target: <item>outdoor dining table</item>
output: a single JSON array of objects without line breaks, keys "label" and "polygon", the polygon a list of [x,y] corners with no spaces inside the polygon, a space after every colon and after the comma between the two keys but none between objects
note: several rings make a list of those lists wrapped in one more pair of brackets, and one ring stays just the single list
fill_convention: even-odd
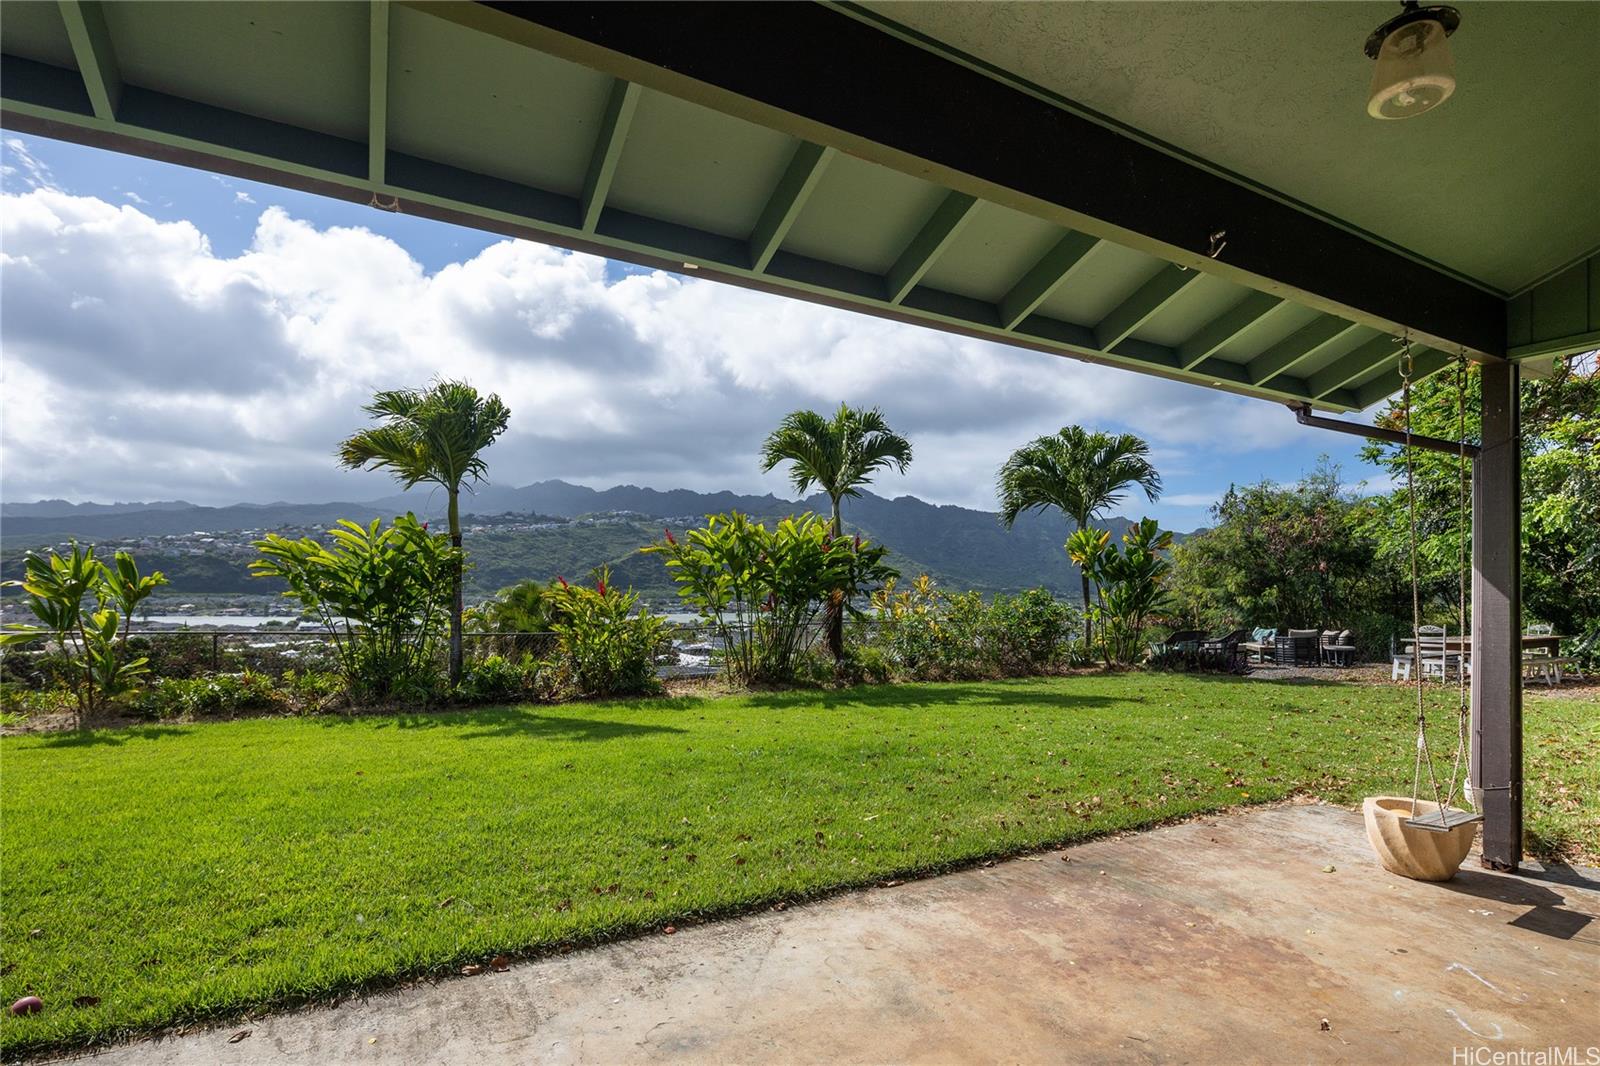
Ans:
[{"label": "outdoor dining table", "polygon": [[[1553,634],[1543,635],[1523,635],[1521,639],[1523,653],[1544,651],[1553,656],[1559,655],[1562,636]],[[1470,655],[1472,644],[1471,636],[1445,637],[1445,650],[1452,652],[1462,652]],[[1414,643],[1409,640],[1405,642],[1403,654],[1412,654]]]}]

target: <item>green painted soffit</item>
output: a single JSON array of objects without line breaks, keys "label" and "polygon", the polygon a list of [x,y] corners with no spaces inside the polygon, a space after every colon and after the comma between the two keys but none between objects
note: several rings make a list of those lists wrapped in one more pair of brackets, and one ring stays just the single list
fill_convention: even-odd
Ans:
[{"label": "green painted soffit", "polygon": [[[6,126],[184,163],[573,248],[1235,393],[1346,411],[1365,407],[1395,391],[1399,343],[1383,332],[1107,241],[652,90],[398,4],[128,3],[32,5],[21,19],[7,16],[0,113]],[[1564,273],[1550,300],[1528,296],[1529,345],[1571,319]],[[1423,349],[1416,363],[1424,374],[1448,366],[1450,355]],[[1583,273],[1592,331],[1592,262]]]}]

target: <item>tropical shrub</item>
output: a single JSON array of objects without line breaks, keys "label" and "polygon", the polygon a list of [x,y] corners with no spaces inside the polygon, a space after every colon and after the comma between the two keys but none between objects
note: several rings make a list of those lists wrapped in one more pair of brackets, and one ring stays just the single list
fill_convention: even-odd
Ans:
[{"label": "tropical shrub", "polygon": [[1172,533],[1160,530],[1154,519],[1146,518],[1130,527],[1122,538],[1123,546],[1111,545],[1109,532],[1085,528],[1075,532],[1066,544],[1068,555],[1097,585],[1097,601],[1090,609],[1091,620],[1097,624],[1100,649],[1108,665],[1133,665],[1143,652],[1142,633],[1154,616],[1168,605],[1168,593],[1163,585],[1172,568],[1165,555],[1172,545]]},{"label": "tropical shrub", "polygon": [[461,680],[453,692],[454,699],[464,702],[486,702],[519,700],[544,696],[544,682],[549,667],[528,652],[516,657],[493,655],[467,661]]},{"label": "tropical shrub", "polygon": [[460,554],[441,536],[432,534],[409,513],[383,529],[378,519],[365,527],[343,519],[329,532],[330,545],[309,537],[294,541],[272,533],[254,544],[261,556],[250,565],[253,576],[279,578],[289,586],[283,595],[296,600],[331,632],[350,696],[360,702],[393,698],[427,701],[438,688],[437,664],[439,635],[446,621],[453,571]]},{"label": "tropical shrub", "polygon": [[914,680],[950,680],[1033,675],[1067,662],[1077,612],[1039,588],[1014,597],[998,596],[987,606],[978,592],[949,594],[939,590],[927,575],[921,575],[903,590],[893,580],[873,595],[877,642],[892,673]]},{"label": "tropical shrub", "polygon": [[723,661],[729,674],[740,683],[786,683],[793,680],[799,660],[815,643],[821,618],[832,608],[856,618],[865,617],[852,600],[895,576],[896,572],[883,561],[888,549],[857,538],[834,538],[828,524],[811,513],[782,520],[771,530],[739,513],[708,516],[706,527],[688,530],[681,541],[666,530],[664,542],[645,547],[644,552],[662,554],[683,600],[694,606],[723,643]]},{"label": "tropical shrub", "polygon": [[67,556],[54,551],[44,555],[29,552],[25,559],[23,580],[4,583],[24,590],[29,607],[41,625],[8,624],[0,635],[0,645],[13,647],[47,639],[75,665],[69,684],[76,700],[79,726],[103,701],[129,691],[147,671],[146,659],[128,655],[126,623],[140,603],[167,581],[161,572],[141,576],[130,553],[117,551],[110,567],[95,557],[93,547],[83,548],[74,541]]},{"label": "tropical shrub", "polygon": [[126,706],[131,714],[156,720],[224,716],[246,710],[265,710],[279,708],[285,703],[284,698],[267,675],[247,671],[239,674],[217,674],[189,679],[167,678],[158,680],[129,699]]},{"label": "tropical shrub", "polygon": [[593,588],[569,584],[561,577],[550,591],[552,630],[559,638],[555,660],[563,687],[580,696],[602,696],[651,694],[660,690],[656,663],[668,644],[666,619],[638,608],[638,594],[620,590],[610,585],[609,570],[600,570]]}]

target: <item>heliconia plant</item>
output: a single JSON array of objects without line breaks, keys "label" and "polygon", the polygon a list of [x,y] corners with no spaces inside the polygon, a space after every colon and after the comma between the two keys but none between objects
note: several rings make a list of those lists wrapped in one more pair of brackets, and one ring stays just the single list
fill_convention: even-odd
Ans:
[{"label": "heliconia plant", "polygon": [[46,639],[79,664],[81,681],[73,687],[80,729],[101,703],[130,689],[147,671],[147,658],[126,658],[126,625],[139,605],[167,580],[161,571],[141,576],[131,553],[117,551],[111,567],[95,557],[93,546],[84,547],[73,541],[68,554],[29,552],[25,559],[23,580],[4,582],[5,587],[20,587],[39,625],[9,624],[0,633],[0,645],[15,646]]}]

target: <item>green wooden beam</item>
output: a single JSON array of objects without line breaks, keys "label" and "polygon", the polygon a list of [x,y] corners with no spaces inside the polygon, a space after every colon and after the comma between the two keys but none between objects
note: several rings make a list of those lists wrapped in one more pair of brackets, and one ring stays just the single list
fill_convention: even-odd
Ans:
[{"label": "green wooden beam", "polygon": [[1110,351],[1132,335],[1134,331],[1174,300],[1185,289],[1196,282],[1203,275],[1170,263],[1146,282],[1129,297],[1111,311],[1094,328],[1098,348],[1104,351]]},{"label": "green wooden beam", "polygon": [[750,238],[751,269],[757,273],[764,272],[789,230],[798,218],[806,202],[819,183],[828,164],[836,153],[834,149],[802,141],[769,199]]},{"label": "green wooden beam", "polygon": [[120,104],[123,86],[120,71],[101,5],[97,0],[60,0],[60,9],[74,55],[96,118],[106,121],[114,121]]},{"label": "green wooden beam", "polygon": [[1327,345],[1359,328],[1357,323],[1332,316],[1322,316],[1292,334],[1249,362],[1246,369],[1253,384],[1262,384],[1274,377],[1302,363]]},{"label": "green wooden beam", "polygon": [[1586,333],[1535,342],[1510,348],[1507,353],[1508,358],[1518,362],[1545,356],[1557,356],[1577,354],[1600,348],[1600,329]]},{"label": "green wooden beam", "polygon": [[890,270],[886,278],[887,301],[891,304],[899,304],[931,267],[941,252],[946,249],[970,218],[978,202],[974,197],[958,192],[951,192],[943,200]]},{"label": "green wooden beam", "polygon": [[1098,239],[1072,230],[1063,236],[1011,289],[1002,299],[1000,305],[1000,322],[1004,328],[1013,329],[1033,312],[1051,295],[1100,243]]},{"label": "green wooden beam", "polygon": [[368,127],[368,162],[369,180],[377,187],[385,182],[385,164],[387,149],[387,118],[389,67],[390,23],[389,0],[372,0],[370,7]]},{"label": "green wooden beam", "polygon": [[1178,347],[1180,365],[1186,370],[1191,369],[1213,355],[1226,344],[1247,333],[1254,327],[1267,319],[1274,311],[1287,305],[1282,299],[1263,292],[1251,292],[1242,301],[1209,322]]},{"label": "green wooden beam", "polygon": [[1312,398],[1321,398],[1369,374],[1376,368],[1397,357],[1403,346],[1400,341],[1385,333],[1370,339],[1311,375],[1307,383]]},{"label": "green wooden beam", "polygon": [[581,196],[581,231],[588,233],[594,232],[610,189],[641,91],[638,85],[617,78],[613,83],[599,129]]}]

